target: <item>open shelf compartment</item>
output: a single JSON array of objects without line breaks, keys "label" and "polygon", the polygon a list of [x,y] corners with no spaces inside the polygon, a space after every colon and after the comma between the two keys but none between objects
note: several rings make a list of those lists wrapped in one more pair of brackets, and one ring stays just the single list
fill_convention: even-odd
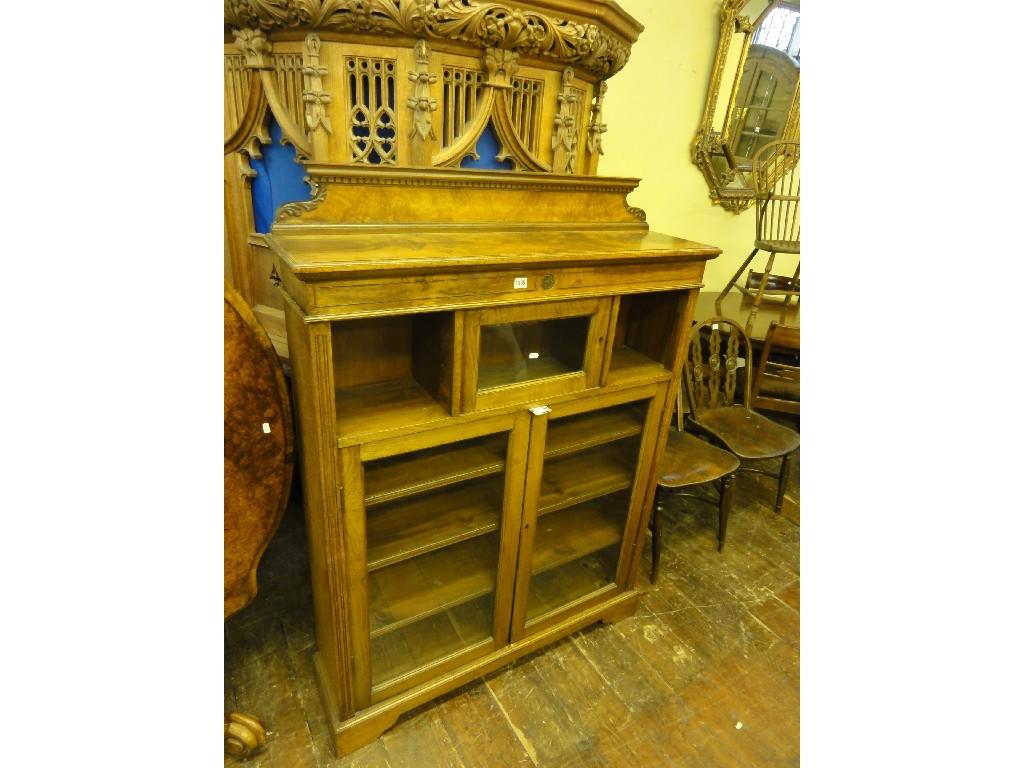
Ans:
[{"label": "open shelf compartment", "polygon": [[339,437],[351,437],[399,428],[412,424],[433,422],[451,415],[453,312],[427,313],[334,321],[331,326],[333,367],[336,401],[337,428]]},{"label": "open shelf compartment", "polygon": [[649,378],[669,374],[675,352],[674,348],[676,339],[674,332],[679,317],[685,309],[686,291],[659,291],[655,292],[622,295],[619,299],[605,384],[618,384],[635,379]]}]

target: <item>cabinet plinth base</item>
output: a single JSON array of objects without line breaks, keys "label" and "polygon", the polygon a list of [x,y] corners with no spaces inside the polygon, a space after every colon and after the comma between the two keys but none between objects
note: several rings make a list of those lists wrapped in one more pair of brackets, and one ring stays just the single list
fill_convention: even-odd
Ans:
[{"label": "cabinet plinth base", "polygon": [[337,755],[341,757],[370,744],[395,724],[402,714],[424,703],[440,696],[580,629],[598,622],[613,623],[634,614],[638,608],[640,593],[636,590],[627,590],[591,609],[535,634],[501,648],[434,680],[404,692],[359,712],[347,719],[342,719],[331,694],[331,686],[316,655],[315,664],[323,702],[327,711],[334,736]]}]

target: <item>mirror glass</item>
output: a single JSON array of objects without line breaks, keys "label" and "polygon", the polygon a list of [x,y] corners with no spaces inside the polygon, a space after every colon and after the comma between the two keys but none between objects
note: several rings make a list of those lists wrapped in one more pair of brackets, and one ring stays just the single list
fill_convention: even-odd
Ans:
[{"label": "mirror glass", "polygon": [[782,139],[798,80],[800,65],[800,13],[798,4],[780,3],[772,6],[756,27],[748,50],[735,103],[730,115],[731,120],[726,133],[733,156],[740,165],[747,165],[757,150],[768,143]]},{"label": "mirror glass", "polygon": [[713,202],[737,212],[749,206],[754,198],[750,174],[752,157],[764,145],[782,139],[799,140],[800,8],[800,0],[723,0],[721,32],[701,125],[692,147],[693,158],[708,182]]}]

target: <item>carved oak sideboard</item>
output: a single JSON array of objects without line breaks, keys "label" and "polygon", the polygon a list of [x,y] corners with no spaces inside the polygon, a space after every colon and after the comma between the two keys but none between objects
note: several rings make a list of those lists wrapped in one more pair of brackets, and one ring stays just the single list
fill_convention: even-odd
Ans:
[{"label": "carved oak sideboard", "polygon": [[[227,269],[291,363],[297,407],[317,640],[316,668],[339,754],[372,741],[403,712],[591,623],[619,619],[636,611],[640,555],[688,333],[705,265],[719,249],[649,231],[643,212],[626,201],[638,180],[595,176],[606,129],[601,109],[609,77],[623,67],[642,27],[611,0],[531,0],[510,4],[470,0],[233,0],[225,5],[225,176]],[[256,233],[250,183],[275,131],[304,166],[310,192],[277,206],[272,227]]]},{"label": "carved oak sideboard", "polygon": [[267,236],[282,282],[299,420],[318,647],[317,668],[340,754],[376,739],[404,711],[596,621],[612,621],[635,612],[637,575],[656,478],[653,471],[664,445],[687,336],[706,260],[718,249],[654,233],[626,207],[625,197],[637,180],[483,171],[376,169],[320,165],[308,167],[323,193],[320,204]]}]

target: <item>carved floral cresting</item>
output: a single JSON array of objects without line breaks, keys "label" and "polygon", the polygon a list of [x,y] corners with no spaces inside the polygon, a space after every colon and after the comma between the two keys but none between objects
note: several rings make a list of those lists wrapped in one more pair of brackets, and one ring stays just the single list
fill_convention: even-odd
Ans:
[{"label": "carved floral cresting", "polygon": [[501,3],[472,0],[225,0],[224,22],[232,27],[258,27],[265,30],[300,27],[349,32],[390,32],[443,40],[454,39],[572,63],[602,78],[612,75],[624,66],[629,56],[629,45],[595,25],[571,21]]}]

